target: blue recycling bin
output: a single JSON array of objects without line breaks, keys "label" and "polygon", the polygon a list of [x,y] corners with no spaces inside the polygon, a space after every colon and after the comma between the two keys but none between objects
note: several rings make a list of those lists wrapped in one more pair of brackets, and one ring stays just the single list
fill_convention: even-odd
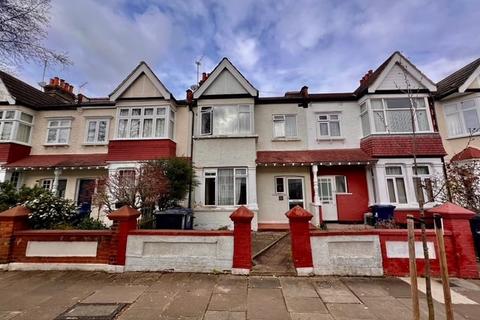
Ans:
[{"label": "blue recycling bin", "polygon": [[371,211],[375,216],[377,220],[377,221],[382,220],[390,220],[394,218],[394,209],[397,207],[393,205],[383,204],[375,204],[370,207]]}]

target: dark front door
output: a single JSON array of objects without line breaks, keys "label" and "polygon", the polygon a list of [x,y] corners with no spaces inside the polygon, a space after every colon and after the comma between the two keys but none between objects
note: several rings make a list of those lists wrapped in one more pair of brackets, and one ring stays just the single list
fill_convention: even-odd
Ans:
[{"label": "dark front door", "polygon": [[95,179],[80,179],[79,182],[77,201],[77,205],[80,206],[80,212],[82,213],[86,213],[91,211],[91,207],[92,199],[95,189]]}]

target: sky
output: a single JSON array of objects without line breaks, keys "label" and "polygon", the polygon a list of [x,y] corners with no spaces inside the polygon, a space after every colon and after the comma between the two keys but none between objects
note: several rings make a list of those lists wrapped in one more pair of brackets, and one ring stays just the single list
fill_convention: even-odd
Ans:
[{"label": "sky", "polygon": [[[50,27],[44,44],[52,49],[68,53],[74,65],[65,67],[47,66],[46,79],[57,75],[78,88],[85,83],[81,90],[88,96],[99,97],[108,96],[142,60],[147,62],[159,78],[177,99],[184,99],[186,89],[196,82],[196,61],[201,60],[200,72],[210,72],[223,57],[227,57],[260,92],[260,96],[278,96],[307,84],[310,92],[351,92],[355,89],[364,73],[377,67],[396,50],[400,51],[432,80],[436,82],[480,56],[480,6],[477,0],[410,0],[396,1],[364,0],[264,0],[149,0],[83,0],[79,1],[52,0]],[[19,77],[33,85],[42,80],[43,65],[27,64],[15,71]]]}]

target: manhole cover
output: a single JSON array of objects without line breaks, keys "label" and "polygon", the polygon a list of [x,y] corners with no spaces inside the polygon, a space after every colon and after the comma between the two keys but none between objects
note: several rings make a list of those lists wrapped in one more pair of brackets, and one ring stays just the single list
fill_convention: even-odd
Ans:
[{"label": "manhole cover", "polygon": [[85,304],[80,303],[75,305],[54,319],[56,320],[110,320],[114,318],[127,304],[100,304],[96,303],[92,304],[85,303]]}]

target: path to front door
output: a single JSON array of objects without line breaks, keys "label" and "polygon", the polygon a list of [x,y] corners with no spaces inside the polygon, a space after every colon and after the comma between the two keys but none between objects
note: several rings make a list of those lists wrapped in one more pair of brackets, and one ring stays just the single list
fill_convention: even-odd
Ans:
[{"label": "path to front door", "polygon": [[254,265],[252,271],[252,275],[295,275],[295,271],[291,253],[291,240],[288,232],[255,232],[252,237],[253,257],[252,256]]}]

